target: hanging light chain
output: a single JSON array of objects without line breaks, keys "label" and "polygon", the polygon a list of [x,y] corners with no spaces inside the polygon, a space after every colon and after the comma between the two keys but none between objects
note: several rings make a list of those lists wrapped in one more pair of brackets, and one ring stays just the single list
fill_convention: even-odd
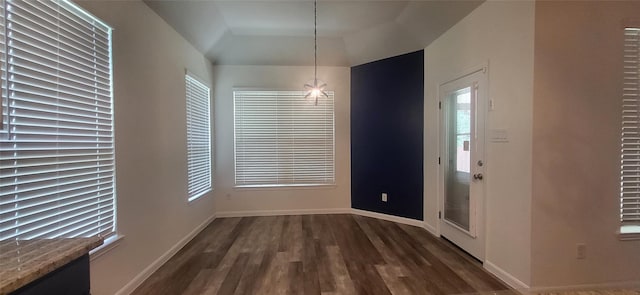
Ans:
[{"label": "hanging light chain", "polygon": [[314,74],[313,83],[309,84],[305,84],[305,87],[308,91],[304,98],[312,96],[315,100],[315,104],[317,105],[319,96],[323,95],[328,98],[328,94],[324,90],[326,84],[324,83],[320,85],[317,76],[317,70],[318,66],[317,59],[318,58],[317,53],[318,46],[317,27],[317,0],[314,0]]},{"label": "hanging light chain", "polygon": [[314,86],[317,86],[317,0],[314,0]]}]

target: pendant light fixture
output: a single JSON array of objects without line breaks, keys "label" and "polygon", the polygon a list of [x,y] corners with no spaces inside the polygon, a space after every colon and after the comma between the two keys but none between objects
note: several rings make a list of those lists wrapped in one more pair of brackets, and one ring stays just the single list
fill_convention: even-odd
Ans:
[{"label": "pendant light fixture", "polygon": [[324,90],[327,84],[322,82],[317,79],[317,0],[314,0],[314,78],[312,84],[307,82],[304,86],[307,92],[304,98],[311,98],[315,99],[315,105],[319,104],[318,103],[318,98],[321,96],[329,97],[327,93]]}]

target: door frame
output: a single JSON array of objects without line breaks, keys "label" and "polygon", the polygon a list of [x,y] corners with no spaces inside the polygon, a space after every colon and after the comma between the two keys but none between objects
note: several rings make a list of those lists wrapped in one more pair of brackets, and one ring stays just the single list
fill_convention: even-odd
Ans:
[{"label": "door frame", "polygon": [[[482,142],[483,146],[482,153],[480,157],[483,161],[483,175],[487,172],[486,149],[487,125],[489,109],[489,64],[486,62],[474,67],[469,68],[450,79],[448,79],[438,85],[437,94],[437,99],[439,104],[438,115],[438,155],[441,163],[438,167],[438,186],[437,190],[438,206],[438,213],[437,232],[438,236],[442,237],[442,223],[444,222],[453,227],[459,227],[452,223],[444,220],[444,205],[445,181],[446,173],[445,169],[446,137],[446,115],[444,112],[445,102],[442,101],[443,87],[448,84],[475,74],[481,71],[484,75],[483,81],[484,87],[478,88],[478,95],[483,97],[482,103],[483,121],[481,125],[475,128],[482,128],[484,135]],[[483,197],[480,203],[476,208],[476,214],[482,217],[476,222],[475,237],[467,232],[461,229],[460,234],[471,238],[475,238],[481,240],[480,245],[479,257],[473,256],[482,262],[484,262],[486,255],[486,212],[487,205],[487,179],[485,179],[481,189],[481,193]],[[476,163],[471,163],[473,169]],[[469,172],[473,175],[473,170]]]}]

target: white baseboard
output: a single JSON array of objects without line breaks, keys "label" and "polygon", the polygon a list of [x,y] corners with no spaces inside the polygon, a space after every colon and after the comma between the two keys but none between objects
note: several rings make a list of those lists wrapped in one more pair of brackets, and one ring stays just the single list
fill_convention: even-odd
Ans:
[{"label": "white baseboard", "polygon": [[426,230],[432,234],[437,237],[441,236],[440,235],[436,227],[435,227],[424,222],[423,227]]},{"label": "white baseboard", "polygon": [[353,214],[375,218],[410,225],[420,227],[424,227],[423,221],[385,214],[349,208],[332,208],[330,209],[306,209],[284,210],[266,210],[244,211],[236,211],[216,212],[216,218],[238,217],[261,216],[295,215],[333,214]]},{"label": "white baseboard", "polygon": [[166,252],[153,262],[137,275],[133,279],[117,292],[114,294],[119,295],[129,295],[172,257],[183,247],[205,228],[218,216],[214,214],[189,233],[179,241]]},{"label": "white baseboard", "polygon": [[341,208],[333,208],[329,209],[308,209],[286,210],[266,210],[244,211],[236,211],[216,212],[216,218],[237,217],[262,216],[294,215],[304,215],[327,214],[346,214],[351,213],[351,209]]},{"label": "white baseboard", "polygon": [[578,290],[587,290],[610,289],[640,288],[640,281],[623,281],[621,282],[616,282],[593,284],[572,285],[556,286],[533,287],[528,290],[532,292],[546,292],[555,291]]},{"label": "white baseboard", "polygon": [[488,271],[493,274],[501,280],[507,284],[514,289],[521,292],[525,292],[529,290],[529,286],[524,283],[506,271],[487,260],[483,261],[483,267]]},{"label": "white baseboard", "polygon": [[390,221],[414,226],[423,228],[424,222],[420,220],[413,219],[401,217],[380,213],[368,211],[357,209],[351,209],[351,213],[358,215],[375,218]]}]

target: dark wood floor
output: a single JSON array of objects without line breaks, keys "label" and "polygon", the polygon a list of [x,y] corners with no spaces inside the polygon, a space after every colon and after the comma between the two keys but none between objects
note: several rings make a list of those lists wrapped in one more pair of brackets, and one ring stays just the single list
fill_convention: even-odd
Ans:
[{"label": "dark wood floor", "polygon": [[483,270],[482,266],[442,239],[437,238],[420,228],[354,215],[318,215],[230,218],[218,218],[140,286],[133,294],[356,294],[453,294],[495,291],[508,289],[505,285]]}]

